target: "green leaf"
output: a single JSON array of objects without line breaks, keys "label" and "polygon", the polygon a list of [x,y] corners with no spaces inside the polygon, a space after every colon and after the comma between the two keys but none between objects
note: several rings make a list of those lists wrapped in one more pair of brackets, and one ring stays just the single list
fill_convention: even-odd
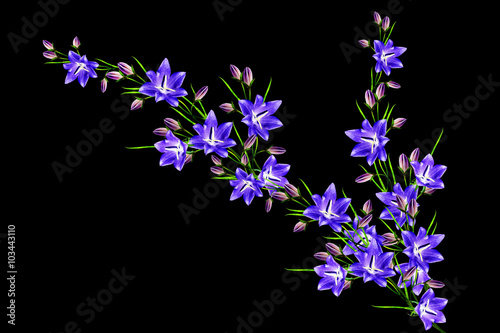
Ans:
[{"label": "green leaf", "polygon": [[403,309],[413,311],[413,308],[409,307],[397,306],[386,306],[372,305],[372,307],[379,308],[386,308]]},{"label": "green leaf", "polygon": [[97,58],[96,59],[96,60],[101,62],[107,65],[112,67],[113,68],[118,68],[118,66],[116,65],[111,64],[101,59]]},{"label": "green leaf", "polygon": [[301,179],[299,177],[299,179],[303,184],[306,189],[311,197],[312,197],[313,194],[312,193],[309,189],[305,182]]},{"label": "green leaf", "polygon": [[124,147],[127,149],[132,149],[130,150],[136,149],[140,149],[151,148],[155,148],[155,146],[139,146],[135,147]]},{"label": "green leaf", "polygon": [[224,83],[226,86],[237,100],[241,100],[240,99],[234,92],[226,81],[221,77],[219,77]]},{"label": "green leaf", "polygon": [[271,85],[272,80],[272,76],[270,79],[270,81],[264,96],[263,99],[263,101],[265,101]]},{"label": "green leaf", "polygon": [[441,132],[438,139],[435,144],[430,154],[433,155],[434,151],[436,148],[438,144],[439,143],[442,136],[444,132],[444,128],[442,128]]}]

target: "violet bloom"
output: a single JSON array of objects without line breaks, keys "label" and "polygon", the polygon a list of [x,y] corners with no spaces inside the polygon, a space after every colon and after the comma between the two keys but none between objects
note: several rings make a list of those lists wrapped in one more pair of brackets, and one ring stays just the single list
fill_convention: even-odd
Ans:
[{"label": "violet bloom", "polygon": [[260,197],[264,196],[263,195],[260,188],[264,186],[264,182],[255,178],[253,174],[248,174],[239,168],[236,169],[235,175],[238,180],[230,180],[230,185],[234,187],[233,191],[230,198],[231,201],[241,197],[242,195],[246,204],[249,206],[255,196]]},{"label": "violet bloom", "polygon": [[184,165],[186,160],[187,144],[182,141],[175,136],[170,130],[166,134],[166,139],[153,144],[158,151],[163,153],[160,159],[160,166],[163,166],[173,164],[177,170],[181,171]]},{"label": "violet bloom", "polygon": [[375,40],[374,43],[375,53],[373,57],[376,61],[375,71],[378,73],[382,70],[384,71],[386,75],[390,75],[391,71],[391,68],[402,68],[403,64],[397,57],[404,53],[408,49],[405,47],[393,47],[393,42],[390,38],[385,44],[379,40]]},{"label": "violet bloom", "polygon": [[386,278],[396,275],[395,271],[389,267],[394,254],[393,252],[387,252],[376,255],[360,251],[356,251],[353,255],[360,261],[351,265],[349,270],[356,276],[363,277],[363,282],[375,281],[380,287],[386,287],[387,283]]},{"label": "violet bloom", "polygon": [[266,187],[270,188],[270,195],[279,187],[283,187],[288,181],[284,176],[287,174],[291,166],[287,164],[281,164],[277,163],[275,156],[271,155],[265,162],[259,175],[259,180],[264,181]]},{"label": "violet bloom", "polygon": [[383,252],[381,246],[384,240],[383,236],[377,234],[375,226],[366,226],[362,228],[358,229],[359,216],[356,216],[353,222],[353,226],[356,231],[352,230],[345,230],[344,233],[349,240],[343,249],[342,253],[347,256],[355,253],[353,249],[357,249],[360,251],[366,252],[370,254],[378,255]]},{"label": "violet bloom", "polygon": [[422,297],[419,302],[419,303],[415,308],[415,312],[417,313],[424,324],[425,329],[428,330],[432,327],[433,323],[445,323],[446,319],[444,315],[441,311],[446,305],[448,301],[447,299],[435,297],[434,289],[429,289]]},{"label": "violet bloom", "polygon": [[168,102],[171,106],[176,107],[178,106],[178,98],[187,95],[187,91],[181,87],[186,74],[185,72],[178,72],[171,74],[171,69],[167,58],[165,58],[159,67],[158,72],[150,71],[146,73],[151,82],[144,83],[139,90],[140,93],[150,96],[154,96],[156,102],[164,100]]},{"label": "violet bloom", "polygon": [[405,273],[414,266],[412,266],[408,263],[403,263],[398,266],[394,267],[396,271],[400,274],[400,279],[399,277],[398,285],[400,288],[409,287],[413,286],[412,290],[415,295],[420,295],[424,285],[424,283],[431,279],[427,273],[421,267],[417,267],[414,275],[408,280],[403,283],[402,278]]},{"label": "violet bloom", "polygon": [[314,267],[314,270],[321,278],[318,284],[318,290],[326,290],[331,289],[334,294],[338,297],[343,289],[347,272],[343,267],[334,260],[332,256],[328,256],[326,260],[326,264]]},{"label": "violet bloom", "polygon": [[303,215],[312,219],[319,221],[319,227],[328,224],[334,231],[339,232],[342,230],[340,223],[351,222],[351,218],[345,213],[351,201],[351,198],[342,198],[337,200],[336,190],[335,186],[332,182],[325,192],[323,197],[317,194],[312,195],[312,198],[315,203],[315,205],[310,206],[304,210]]},{"label": "violet bloom", "polygon": [[358,143],[351,152],[351,156],[356,157],[367,157],[367,161],[369,165],[372,165],[377,158],[384,162],[387,158],[387,155],[384,147],[389,140],[385,135],[387,128],[387,121],[383,119],[376,122],[373,127],[366,118],[362,123],[362,129],[349,130],[344,133],[354,141]]},{"label": "violet bloom", "polygon": [[[393,192],[382,192],[376,193],[377,198],[379,198],[386,206],[379,217],[384,220],[394,220],[398,229],[402,227],[407,221],[411,227],[414,223],[414,219],[408,214],[409,204],[412,199],[417,199],[417,187],[414,185],[407,186],[404,191],[399,183],[396,183],[393,188]],[[397,196],[399,196],[405,208],[403,211],[399,207]],[[417,203],[417,207],[419,206]]]},{"label": "violet bloom", "polygon": [[205,120],[204,125],[196,124],[193,127],[199,135],[194,135],[189,142],[195,149],[204,149],[205,155],[213,152],[217,153],[221,157],[226,158],[228,155],[227,148],[237,145],[235,141],[229,137],[233,124],[229,122],[224,123],[219,126],[214,112],[211,110]]},{"label": "violet bloom", "polygon": [[442,261],[444,258],[438,251],[434,249],[444,238],[444,234],[432,235],[427,235],[424,228],[420,227],[417,235],[410,231],[402,231],[403,240],[406,247],[403,251],[409,258],[409,264],[412,266],[420,266],[425,272],[429,272],[429,263],[432,263]]},{"label": "violet bloom", "polygon": [[89,77],[96,78],[97,75],[94,69],[98,67],[98,63],[93,61],[89,61],[85,55],[81,56],[73,51],[69,51],[68,60],[71,62],[63,64],[64,69],[68,71],[65,81],[65,85],[77,79],[81,86],[83,87],[87,84]]},{"label": "violet bloom", "polygon": [[268,131],[282,126],[283,125],[279,119],[273,115],[277,110],[281,104],[281,100],[266,102],[264,102],[263,97],[259,95],[256,95],[255,104],[248,100],[239,100],[239,105],[244,116],[242,122],[246,124],[249,127],[248,132],[249,137],[255,133],[267,141],[269,137],[269,133]]},{"label": "violet bloom", "polygon": [[444,188],[444,182],[440,179],[444,173],[447,169],[447,167],[443,165],[434,165],[434,161],[432,155],[428,154],[421,162],[415,161],[409,162],[414,170],[416,179],[419,186],[423,186],[434,189],[440,189]]}]

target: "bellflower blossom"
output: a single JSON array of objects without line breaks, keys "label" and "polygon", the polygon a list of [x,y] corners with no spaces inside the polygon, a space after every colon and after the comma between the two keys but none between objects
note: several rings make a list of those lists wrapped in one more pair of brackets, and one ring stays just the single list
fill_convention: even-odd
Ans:
[{"label": "bellflower blossom", "polygon": [[314,270],[321,278],[318,284],[318,290],[326,290],[331,289],[335,296],[339,296],[344,287],[347,271],[339,264],[334,260],[332,256],[328,256],[326,260],[326,264],[314,267]]},{"label": "bellflower blossom", "polygon": [[163,166],[173,164],[177,170],[181,171],[185,163],[186,159],[187,144],[182,141],[175,136],[170,130],[166,134],[166,139],[153,144],[158,151],[163,153],[160,159],[160,166]]},{"label": "bellflower blossom", "polygon": [[403,263],[398,266],[394,267],[396,271],[401,275],[398,282],[398,286],[401,288],[413,286],[412,290],[414,294],[418,296],[421,292],[423,288],[425,282],[429,281],[431,279],[427,273],[421,268],[417,266],[415,274],[408,280],[403,283],[403,275],[414,266],[412,266],[408,263]]},{"label": "bellflower blossom", "polygon": [[205,155],[213,152],[217,153],[220,157],[225,158],[228,156],[227,148],[237,145],[235,141],[229,137],[233,124],[229,122],[224,123],[219,126],[214,112],[211,110],[205,120],[204,125],[198,124],[194,125],[193,127],[199,135],[194,135],[189,142],[195,149],[204,149]]},{"label": "bellflower blossom", "polygon": [[403,251],[409,258],[409,262],[410,266],[419,266],[427,273],[429,269],[429,263],[432,263],[442,261],[444,258],[438,251],[434,249],[443,239],[445,235],[441,234],[435,235],[427,235],[426,230],[422,227],[420,227],[417,236],[411,231],[402,231],[403,240],[406,247]]},{"label": "bellflower blossom", "polygon": [[393,46],[393,42],[390,38],[385,44],[379,40],[375,40],[374,43],[375,53],[373,57],[376,61],[375,72],[379,73],[382,69],[388,77],[391,72],[391,68],[402,68],[403,64],[397,57],[404,53],[408,49],[405,47],[397,47]]},{"label": "bellflower blossom", "polygon": [[351,265],[350,269],[355,276],[363,277],[363,282],[375,281],[380,287],[386,287],[387,283],[386,278],[396,275],[396,273],[393,269],[389,267],[394,254],[393,252],[387,252],[376,255],[360,251],[358,251],[353,254],[357,258],[359,262]]},{"label": "bellflower blossom", "polygon": [[281,100],[264,102],[262,95],[256,95],[255,102],[253,103],[248,100],[239,100],[239,105],[244,116],[242,120],[249,128],[248,131],[248,136],[256,134],[267,141],[269,137],[269,133],[268,131],[282,126],[283,125],[279,119],[273,115],[277,110],[281,104]]},{"label": "bellflower blossom", "polygon": [[[396,225],[398,229],[402,227],[408,221],[410,226],[413,226],[414,220],[408,213],[409,202],[413,199],[417,200],[417,189],[415,185],[410,185],[406,187],[404,191],[399,183],[396,183],[393,188],[393,192],[380,192],[375,195],[388,207],[385,207],[380,216],[381,219],[386,220],[395,220]],[[397,196],[399,196],[402,200],[405,207],[405,211],[401,210],[399,206]]]},{"label": "bellflower blossom", "polygon": [[415,307],[415,311],[423,322],[426,330],[428,330],[432,327],[433,323],[445,323],[446,319],[444,315],[441,311],[446,305],[448,301],[447,299],[435,297],[434,289],[429,289],[422,297],[419,302],[419,304]]},{"label": "bellflower blossom", "polygon": [[424,158],[421,162],[415,161],[409,162],[414,170],[416,179],[419,186],[424,186],[433,189],[440,189],[444,188],[444,182],[440,179],[444,173],[447,169],[447,167],[443,165],[434,165],[434,161],[432,155],[428,154]]},{"label": "bellflower blossom", "polygon": [[260,180],[256,179],[252,173],[248,174],[238,167],[235,173],[237,180],[230,180],[230,185],[234,187],[234,189],[231,195],[230,200],[232,201],[243,196],[244,201],[249,206],[255,196],[262,197],[263,195],[260,188],[264,186],[264,182]]},{"label": "bellflower blossom", "polygon": [[[284,177],[288,172],[291,166],[288,164],[281,164],[277,163],[276,157],[272,155],[265,162],[259,175],[259,180],[264,181],[266,186],[269,188],[275,188],[278,186],[284,186],[289,181]],[[269,190],[270,194],[271,194],[276,190],[273,189]]]},{"label": "bellflower blossom", "polygon": [[345,213],[351,201],[351,198],[342,198],[337,200],[336,187],[332,182],[325,192],[323,197],[317,194],[312,195],[312,198],[315,203],[304,210],[303,215],[312,219],[319,221],[319,227],[328,224],[334,231],[339,232],[342,230],[340,223],[351,222],[351,218]]},{"label": "bellflower blossom", "polygon": [[176,107],[178,106],[178,98],[187,95],[187,91],[181,87],[186,74],[185,72],[178,72],[171,74],[171,70],[167,57],[162,62],[158,69],[158,72],[151,71],[145,72],[151,82],[146,82],[140,87],[139,92],[145,95],[155,97],[155,101],[158,102],[164,100],[168,102],[171,106]]},{"label": "bellflower blossom", "polygon": [[359,251],[367,252],[370,254],[378,255],[383,252],[381,246],[384,240],[383,236],[377,234],[374,226],[366,226],[362,228],[358,229],[357,227],[359,220],[358,215],[353,221],[353,226],[356,231],[352,230],[345,230],[344,233],[349,240],[345,246],[342,250],[342,253],[347,256],[355,253],[354,249],[359,249]]},{"label": "bellflower blossom", "polygon": [[362,123],[362,129],[347,130],[345,133],[349,138],[358,143],[351,152],[351,156],[356,157],[367,157],[367,161],[369,165],[372,165],[377,158],[384,162],[387,158],[387,155],[384,147],[389,140],[385,135],[387,128],[387,121],[383,119],[376,122],[373,127],[366,118]]},{"label": "bellflower blossom", "polygon": [[89,61],[85,55],[81,56],[73,51],[69,51],[68,60],[71,62],[63,64],[64,69],[68,71],[65,81],[65,85],[77,79],[81,86],[83,87],[87,84],[89,77],[96,78],[97,75],[94,69],[98,67],[98,63],[93,61]]}]

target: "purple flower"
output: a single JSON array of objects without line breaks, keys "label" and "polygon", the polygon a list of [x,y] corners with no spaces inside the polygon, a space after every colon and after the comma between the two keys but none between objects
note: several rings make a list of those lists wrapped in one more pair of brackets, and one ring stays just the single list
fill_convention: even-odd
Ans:
[{"label": "purple flower", "polygon": [[355,253],[353,249],[357,249],[364,252],[371,254],[377,255],[383,252],[381,246],[384,240],[383,236],[376,234],[375,226],[365,227],[358,229],[358,224],[360,220],[358,215],[356,216],[353,222],[353,226],[356,231],[352,230],[347,230],[343,232],[349,240],[343,249],[342,253],[347,256]]},{"label": "purple flower", "polygon": [[435,297],[434,289],[429,289],[422,297],[419,302],[419,304],[415,307],[415,311],[423,322],[426,330],[428,330],[432,327],[433,323],[445,323],[446,319],[444,315],[441,311],[446,305],[448,301],[447,299]]},{"label": "purple flower", "polygon": [[415,161],[410,162],[410,163],[414,170],[416,179],[419,186],[423,186],[434,189],[440,189],[444,188],[444,182],[440,179],[444,173],[447,169],[447,167],[443,165],[434,165],[434,161],[432,155],[428,154],[421,162]]},{"label": "purple flower", "polygon": [[199,135],[194,135],[189,142],[195,149],[204,149],[205,155],[213,152],[217,153],[221,157],[226,158],[228,155],[227,148],[237,145],[235,141],[229,137],[233,124],[229,122],[224,123],[219,126],[214,112],[211,110],[205,120],[204,125],[198,124],[194,125],[193,127]]},{"label": "purple flower", "polygon": [[287,164],[278,164],[275,156],[271,155],[265,162],[259,175],[259,180],[263,181],[267,188],[271,189],[270,193],[274,192],[279,186],[283,187],[288,181],[284,176],[287,174],[291,166]]},{"label": "purple flower", "polygon": [[366,118],[362,123],[362,129],[349,130],[344,133],[354,141],[358,143],[351,152],[351,156],[356,157],[367,157],[367,162],[371,166],[378,157],[383,162],[388,158],[384,147],[389,140],[385,135],[387,127],[387,121],[383,119],[376,122],[373,127]]},{"label": "purple flower", "polygon": [[[417,197],[417,187],[414,185],[407,186],[404,191],[399,183],[396,183],[393,188],[393,192],[382,192],[376,193],[377,198],[386,205],[385,209],[381,212],[380,218],[384,220],[394,220],[398,229],[402,227],[407,221],[411,227],[414,223],[414,219],[409,215],[409,204],[413,198],[415,201]],[[399,203],[398,200],[398,195],[399,197]]]},{"label": "purple flower", "polygon": [[166,139],[158,142],[154,145],[159,152],[163,153],[160,159],[160,166],[163,166],[173,164],[177,170],[181,171],[185,162],[186,158],[187,144],[182,141],[175,136],[171,131],[166,133]]},{"label": "purple flower", "polygon": [[322,226],[326,224],[330,225],[332,229],[339,233],[342,229],[340,223],[351,222],[351,218],[345,213],[351,201],[351,198],[342,198],[337,200],[336,190],[335,186],[332,182],[325,192],[323,197],[315,193],[312,198],[315,203],[315,205],[310,206],[304,210],[303,215],[312,219],[319,221],[319,225]]},{"label": "purple flower", "polygon": [[400,288],[409,287],[413,286],[412,290],[415,295],[420,295],[421,292],[426,281],[430,280],[429,275],[425,271],[418,267],[417,267],[414,275],[408,280],[403,283],[403,277],[409,270],[416,266],[412,266],[408,263],[403,263],[398,266],[394,267],[396,271],[400,274],[400,279],[399,277],[398,285]]},{"label": "purple flower", "polygon": [[443,260],[443,256],[438,251],[434,249],[444,238],[444,234],[434,235],[427,235],[424,228],[420,227],[417,235],[410,231],[402,231],[403,240],[406,247],[403,251],[409,258],[409,262],[410,266],[419,266],[427,273],[429,269],[429,263],[439,262]]},{"label": "purple flower", "polygon": [[150,96],[154,96],[156,102],[164,100],[168,102],[171,106],[176,107],[178,106],[178,98],[187,95],[186,90],[181,87],[186,74],[185,72],[178,72],[171,74],[171,69],[167,58],[165,58],[159,67],[158,72],[150,71],[146,73],[151,82],[144,83],[139,90],[140,93]]},{"label": "purple flower", "polygon": [[234,187],[233,191],[230,198],[231,201],[241,197],[242,195],[246,204],[249,206],[255,196],[262,197],[263,195],[260,188],[264,186],[264,182],[255,178],[253,174],[248,174],[239,168],[236,169],[235,175],[238,180],[230,180],[230,185]]},{"label": "purple flower", "polygon": [[367,253],[367,252],[358,251],[353,254],[358,260],[360,262],[352,264],[349,268],[353,275],[363,277],[363,282],[375,281],[380,287],[386,287],[387,283],[386,278],[396,275],[395,271],[389,267],[394,254],[393,252],[387,252],[376,255]]},{"label": "purple flower", "polygon": [[342,267],[334,260],[332,256],[328,256],[326,260],[326,264],[314,267],[314,270],[321,278],[318,284],[318,290],[326,290],[331,289],[335,296],[339,296],[344,287],[347,271]]},{"label": "purple flower", "polygon": [[393,47],[393,42],[390,38],[385,44],[379,40],[374,40],[375,53],[373,56],[376,60],[375,72],[379,73],[382,69],[386,75],[390,75],[391,71],[391,68],[402,68],[403,64],[397,57],[404,53],[408,49],[405,47]]},{"label": "purple flower", "polygon": [[268,131],[282,126],[283,125],[277,117],[272,116],[277,110],[281,104],[281,100],[266,102],[264,102],[263,97],[259,95],[256,95],[255,104],[248,100],[239,100],[239,105],[244,116],[242,120],[249,128],[248,132],[248,136],[255,134],[257,134],[265,140],[267,141],[269,137],[269,133]]},{"label": "purple flower", "polygon": [[83,87],[87,84],[89,77],[96,78],[97,75],[94,69],[98,67],[98,63],[93,61],[89,61],[85,55],[81,56],[76,53],[69,50],[68,59],[71,62],[63,64],[64,69],[68,71],[65,81],[65,85],[77,79],[81,86]]}]

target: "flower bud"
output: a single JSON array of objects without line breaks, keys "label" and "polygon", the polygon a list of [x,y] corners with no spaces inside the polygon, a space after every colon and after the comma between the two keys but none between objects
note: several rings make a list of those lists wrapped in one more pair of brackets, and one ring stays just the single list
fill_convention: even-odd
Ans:
[{"label": "flower bud", "polygon": [[410,162],[417,161],[418,161],[419,157],[419,148],[417,148],[413,150],[410,156]]},{"label": "flower bud", "polygon": [[53,51],[44,51],[43,54],[44,57],[51,60],[56,59],[58,57],[56,53]]},{"label": "flower bud", "polygon": [[271,146],[267,151],[271,154],[274,155],[278,155],[283,154],[287,151],[284,148],[275,146]]},{"label": "flower bud", "polygon": [[222,165],[221,159],[218,156],[214,154],[212,154],[211,157],[212,161],[214,164],[219,166]]},{"label": "flower bud", "polygon": [[75,37],[73,40],[73,46],[78,49],[80,45],[80,41],[78,37]]},{"label": "flower bud", "polygon": [[143,100],[141,99],[136,99],[132,102],[131,106],[131,110],[136,110],[142,108],[143,104]]},{"label": "flower bud", "polygon": [[201,100],[206,94],[208,90],[208,86],[205,86],[203,87],[199,90],[198,91],[195,95],[195,101]]},{"label": "flower bud", "polygon": [[416,218],[415,217],[418,212],[418,204],[416,200],[415,199],[411,199],[409,204],[408,205],[408,213],[412,218]]},{"label": "flower bud", "polygon": [[294,227],[293,232],[300,232],[304,231],[306,227],[306,223],[302,222],[298,222]]},{"label": "flower bud", "polygon": [[374,176],[374,175],[369,173],[365,173],[357,177],[355,180],[356,183],[363,183],[371,180]]},{"label": "flower bud", "polygon": [[392,81],[388,81],[387,83],[386,81],[386,85],[391,88],[396,89],[397,89],[401,88],[400,84],[399,84],[396,82]]},{"label": "flower bud", "polygon": [[344,285],[342,289],[342,291],[346,290],[351,288],[352,282],[351,280],[346,280],[344,283]]},{"label": "flower bud", "polygon": [[185,163],[186,164],[191,162],[193,158],[193,155],[195,154],[186,154]]},{"label": "flower bud", "polygon": [[268,198],[265,202],[265,210],[267,213],[271,210],[272,206],[272,198]]},{"label": "flower bud", "polygon": [[165,124],[170,130],[175,131],[182,129],[178,121],[174,119],[170,118],[165,118],[164,121]]},{"label": "flower bud", "polygon": [[327,257],[328,259],[329,254],[326,252],[318,252],[313,255],[317,260],[326,261]]},{"label": "flower bud", "polygon": [[389,17],[385,16],[382,22],[382,26],[381,24],[383,30],[385,31],[389,28],[390,24],[390,20]]},{"label": "flower bud", "polygon": [[390,246],[398,243],[398,242],[396,238],[393,233],[385,233],[381,236],[385,239],[382,241],[382,245],[385,246]]},{"label": "flower bud", "polygon": [[248,86],[252,86],[251,85],[254,79],[253,76],[253,74],[250,68],[248,67],[246,67],[243,72],[243,79],[244,83]]},{"label": "flower bud", "polygon": [[50,42],[46,40],[43,40],[43,44],[46,49],[49,50],[53,50],[53,44]]},{"label": "flower bud", "polygon": [[434,193],[437,190],[433,188],[426,187],[424,191],[424,194],[430,195]]},{"label": "flower bud", "polygon": [[406,206],[407,204],[406,199],[401,196],[397,194],[396,193],[396,198],[397,206],[400,210],[405,211],[406,211]]},{"label": "flower bud", "polygon": [[224,171],[222,167],[218,166],[212,166],[210,169],[212,173],[217,174],[215,175],[220,175],[224,174]]},{"label": "flower bud", "polygon": [[358,229],[365,227],[372,219],[372,214],[369,214],[365,216],[358,222],[358,226],[357,224]]},{"label": "flower bud", "polygon": [[333,243],[326,243],[326,248],[329,253],[334,256],[337,256],[342,254],[341,250],[339,246]]},{"label": "flower bud", "polygon": [[439,289],[437,288],[442,288],[446,285],[442,282],[437,280],[430,279],[432,280],[427,281],[426,283],[429,287]]},{"label": "flower bud", "polygon": [[243,154],[241,158],[241,162],[243,165],[247,165],[249,161],[248,158],[247,154]]},{"label": "flower bud", "polygon": [[244,148],[245,150],[251,148],[254,143],[255,143],[256,139],[256,135],[254,134],[247,138],[247,139],[244,144]]},{"label": "flower bud", "polygon": [[118,71],[111,71],[107,73],[106,76],[107,77],[110,79],[115,80],[119,80],[123,78],[123,75]]},{"label": "flower bud", "polygon": [[232,112],[230,111],[234,111],[234,109],[231,103],[224,103],[220,105],[219,108],[223,111],[227,113]]},{"label": "flower bud", "polygon": [[401,170],[405,173],[409,167],[409,163],[407,158],[405,154],[401,154],[399,158],[399,166]]},{"label": "flower bud", "polygon": [[230,67],[231,74],[233,78],[240,80],[241,76],[241,71],[235,66],[231,64]]},{"label": "flower bud", "polygon": [[134,72],[131,66],[123,62],[119,62],[118,65],[119,70],[125,75],[133,75],[134,73]]},{"label": "flower bud", "polygon": [[379,13],[375,11],[374,14],[374,22],[379,25],[382,21],[382,19]]},{"label": "flower bud", "polygon": [[284,185],[285,191],[292,197],[299,197],[300,195],[298,189],[293,185],[289,183],[288,183]]},{"label": "flower bud", "polygon": [[418,267],[414,266],[409,269],[403,274],[402,281],[407,281],[409,280],[415,275],[417,268]]},{"label": "flower bud", "polygon": [[154,130],[153,129],[153,134],[160,136],[166,136],[166,134],[167,134],[169,130],[167,128],[163,127],[162,128],[158,128]]},{"label": "flower bud", "polygon": [[107,84],[108,82],[106,78],[103,78],[101,81],[101,90],[103,94],[107,89]]},{"label": "flower bud", "polygon": [[372,205],[371,200],[367,200],[364,204],[363,206],[363,210],[365,214],[369,214],[372,210]]},{"label": "flower bud", "polygon": [[375,98],[371,90],[367,90],[365,93],[365,101],[367,105],[372,109],[375,104],[376,103]]},{"label": "flower bud", "polygon": [[385,86],[382,82],[381,84],[379,84],[376,90],[376,93],[375,93],[378,100],[380,100],[383,96],[384,98],[385,92]]},{"label": "flower bud", "polygon": [[363,40],[358,40],[358,43],[362,46],[360,47],[367,48],[370,46],[370,42],[368,40],[362,39]]},{"label": "flower bud", "polygon": [[271,195],[272,198],[277,200],[282,201],[288,200],[288,196],[283,192],[274,191]]},{"label": "flower bud", "polygon": [[398,128],[398,129],[402,127],[405,123],[406,122],[406,118],[395,118],[393,124],[393,128]]}]

